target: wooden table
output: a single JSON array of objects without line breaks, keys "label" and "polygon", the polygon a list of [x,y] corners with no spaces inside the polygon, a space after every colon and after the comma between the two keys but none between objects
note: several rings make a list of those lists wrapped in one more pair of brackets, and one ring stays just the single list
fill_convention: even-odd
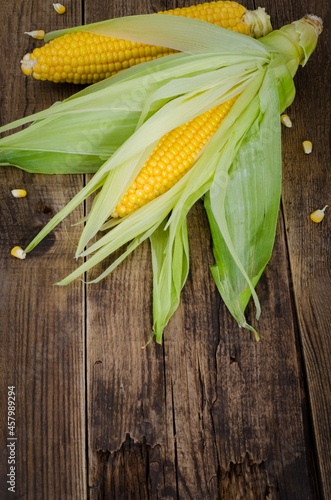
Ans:
[{"label": "wooden table", "polygon": [[[324,18],[326,28],[309,63],[296,74],[297,97],[288,112],[293,122],[293,129],[283,129],[283,195],[273,256],[257,288],[263,312],[258,328],[262,340],[258,345],[249,332],[239,329],[219,297],[208,268],[213,261],[207,219],[200,201],[188,216],[192,268],[182,295],[182,303],[167,327],[162,346],[152,342],[146,349],[141,349],[150,335],[152,278],[149,245],[144,244],[100,285],[86,286],[80,280],[65,288],[51,286],[75,268],[73,241],[77,242],[80,229],[69,224],[83,216],[88,207],[82,207],[67,221],[60,225],[22,262],[9,256],[14,243],[24,247],[48,220],[65,205],[87,180],[82,176],[48,176],[27,174],[13,167],[0,167],[1,210],[0,285],[1,317],[1,498],[40,499],[245,499],[331,499],[331,446],[330,235],[331,211],[320,225],[311,222],[308,214],[330,202],[330,157],[328,146],[330,115],[330,13],[328,0],[311,1],[261,0],[276,28],[312,12]],[[69,0],[65,16],[56,15],[50,2],[39,0],[1,1],[2,26],[0,52],[1,124],[45,108],[75,92],[77,86],[36,82],[20,73],[19,59],[39,43],[22,33],[34,29],[52,30],[118,16],[153,12],[191,4],[187,2],[103,0]],[[7,403],[7,386],[16,386],[16,494],[8,493]],[[12,198],[10,190],[24,186],[29,195],[20,201]],[[314,153],[305,157],[300,146],[304,139],[312,140]],[[247,317],[257,327],[250,304]],[[255,8],[255,2],[245,0],[246,7]]]}]

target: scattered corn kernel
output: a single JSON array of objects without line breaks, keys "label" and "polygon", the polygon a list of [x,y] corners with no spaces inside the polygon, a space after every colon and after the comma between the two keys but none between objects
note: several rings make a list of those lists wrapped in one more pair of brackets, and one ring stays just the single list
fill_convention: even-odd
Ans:
[{"label": "scattered corn kernel", "polygon": [[289,128],[293,127],[292,126],[292,123],[289,117],[287,116],[289,115],[284,114],[282,115],[281,116],[281,123],[285,126]]},{"label": "scattered corn kernel", "polygon": [[53,6],[55,10],[58,14],[63,14],[67,11],[66,10],[65,6],[59,3],[54,3]]},{"label": "scattered corn kernel", "polygon": [[21,247],[17,246],[15,246],[11,251],[11,255],[17,258],[22,260],[26,258],[26,254]]},{"label": "scattered corn kernel", "polygon": [[318,223],[322,221],[325,215],[325,211],[328,206],[327,204],[323,209],[320,209],[313,212],[310,216],[311,220],[316,223]]},{"label": "scattered corn kernel", "polygon": [[11,191],[12,195],[16,198],[22,198],[26,196],[27,194],[27,192],[23,189],[15,189]]},{"label": "scattered corn kernel", "polygon": [[26,34],[35,39],[42,40],[43,40],[44,36],[45,36],[45,32],[42,30],[35,30],[37,31],[25,32],[23,33]]},{"label": "scattered corn kernel", "polygon": [[305,154],[310,154],[312,151],[312,142],[310,141],[305,141],[301,144],[303,145],[303,149]]}]

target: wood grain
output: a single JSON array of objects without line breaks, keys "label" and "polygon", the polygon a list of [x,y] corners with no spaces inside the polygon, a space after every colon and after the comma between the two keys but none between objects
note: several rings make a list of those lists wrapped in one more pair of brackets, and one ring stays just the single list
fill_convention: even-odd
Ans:
[{"label": "wood grain", "polygon": [[[153,343],[143,350],[151,332],[151,304],[152,286],[151,260],[148,243],[140,247],[123,265],[97,286],[87,286],[87,363],[89,428],[88,443],[90,499],[109,498],[113,499],[130,498],[158,498],[166,500],[176,498],[176,472],[174,440],[172,422],[165,405],[164,359],[162,346]],[[104,1],[92,2],[88,0],[85,4],[86,24],[100,19],[165,10],[165,3],[125,2],[108,3]],[[98,274],[106,264],[102,264],[92,275]]]},{"label": "wood grain", "polygon": [[194,498],[194,491],[199,492],[198,498],[253,498],[313,498],[313,486],[307,473],[310,468],[305,441],[302,408],[305,400],[300,385],[300,367],[296,358],[295,331],[291,316],[291,307],[287,282],[286,255],[281,223],[272,260],[258,287],[263,315],[257,326],[263,340],[258,345],[248,333],[239,329],[220,300],[212,282],[208,279],[208,265],[212,263],[209,234],[205,217],[199,205],[190,213],[191,277],[184,290],[181,317],[169,325],[165,339],[166,361],[166,373],[172,382],[178,454],[179,498]]},{"label": "wood grain", "polygon": [[[61,209],[82,186],[82,177],[31,175],[14,168],[0,167],[1,227],[0,265],[1,269],[0,303],[2,348],[1,357],[1,498],[48,499],[83,499],[86,495],[84,329],[84,291],[81,283],[77,282],[70,289],[51,286],[74,268],[72,244],[69,240],[65,226],[69,227],[70,221],[56,229],[23,261],[12,258],[9,251],[16,243],[24,247],[57,211]],[[4,124],[20,117],[45,108],[73,93],[73,86],[57,86],[28,79],[21,73],[19,61],[23,54],[40,44],[22,33],[37,28],[49,30],[81,22],[80,1],[72,1],[65,18],[57,15],[51,5],[41,1],[30,2],[18,0],[17,2],[1,2],[1,13],[4,29],[1,35],[0,66],[1,123]],[[16,494],[9,492],[6,475],[8,471],[6,442],[7,436],[7,388],[10,384],[16,386]],[[23,186],[29,195],[23,199],[13,199],[10,190]],[[70,235],[77,239],[77,230]]]},{"label": "wood grain", "polygon": [[[330,74],[330,59],[327,55],[330,42],[329,28],[331,21],[330,5],[328,1],[320,0],[319,2],[305,1],[298,4],[294,2],[286,2],[286,10],[277,11],[273,2],[267,1],[266,6],[279,26],[295,18],[299,18],[308,13],[313,13],[323,18],[325,29],[319,38],[317,47],[306,67],[299,70],[295,78],[297,92],[296,99],[288,111],[293,123],[293,129],[283,131],[283,206],[291,272],[291,286],[293,290],[300,332],[300,346],[302,350],[311,411],[314,427],[318,458],[318,463],[324,498],[331,498],[331,421],[330,417],[331,399],[331,343],[329,334],[331,291],[330,266],[331,257],[330,236],[330,217],[326,217],[321,225],[315,224],[309,219],[309,213],[330,203],[330,150],[327,146],[330,136],[330,123],[331,105],[329,81],[325,76]],[[306,156],[302,150],[302,141],[307,139],[313,142],[313,154]]]}]

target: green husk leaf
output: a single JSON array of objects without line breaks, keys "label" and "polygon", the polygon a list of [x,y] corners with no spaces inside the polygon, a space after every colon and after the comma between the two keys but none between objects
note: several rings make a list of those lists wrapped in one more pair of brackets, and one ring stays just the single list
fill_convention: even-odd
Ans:
[{"label": "green husk leaf", "polygon": [[153,233],[150,238],[152,255],[153,273],[153,316],[154,322],[153,326],[156,339],[157,342],[161,342],[163,330],[180,303],[180,293],[186,281],[189,269],[189,250],[186,219],[185,217],[180,226],[176,228],[174,238],[170,238],[170,228],[165,229],[166,223],[166,218]]},{"label": "green husk leaf", "polygon": [[286,60],[287,67],[293,77],[296,72],[299,65],[305,65],[316,46],[319,34],[322,32],[323,24],[322,20],[316,16],[308,15],[292,23],[270,33],[266,36],[260,39],[260,42],[271,51],[277,54],[281,54],[284,61]]},{"label": "green husk leaf", "polygon": [[[293,23],[296,32],[299,36],[299,45],[301,46],[304,53],[304,58],[300,62],[301,66],[305,66],[310,56],[315,49],[317,44],[318,35],[322,32],[323,27],[323,23],[321,19],[313,15],[309,15]],[[282,28],[285,32],[285,27]]]},{"label": "green husk leaf", "polygon": [[66,285],[90,269],[127,243],[138,237],[142,240],[146,232],[150,235],[151,228],[156,228],[169,213],[178,199],[178,193],[179,189],[178,184],[173,189],[177,188],[176,192],[169,192],[161,196],[168,195],[166,201],[159,197],[148,204],[154,207],[145,206],[135,212],[127,217],[88,249],[79,256],[83,257],[93,254],[90,258],[68,276],[58,283],[60,285]]},{"label": "green husk leaf", "polygon": [[210,141],[207,147],[198,161],[197,166],[193,171],[184,189],[180,199],[176,205],[168,222],[168,225],[176,219],[178,223],[184,212],[186,214],[192,205],[192,198],[195,201],[205,193],[210,187],[218,163],[226,158],[231,158],[226,161],[232,161],[235,151],[229,141],[233,132],[233,128],[238,139],[243,136],[247,128],[247,119],[243,122],[241,117],[256,95],[263,80],[264,74],[264,70],[259,70],[252,81],[250,81],[233,106]]},{"label": "green husk leaf", "polygon": [[30,243],[26,248],[26,252],[30,251],[51,231],[64,219],[87,198],[101,187],[105,181],[103,173],[99,171],[95,175],[83,189],[59,212],[53,217],[50,221],[37,235]]},{"label": "green husk leaf", "polygon": [[[58,105],[0,128],[0,133],[33,121],[34,123],[25,129],[0,140],[0,164],[13,164],[30,172],[41,173],[94,173],[134,132],[145,104],[146,97],[152,95],[155,90],[173,78],[180,77],[182,73],[181,64],[174,61],[172,68],[168,68],[169,64],[152,61],[152,72],[142,66],[135,79],[114,77],[115,82],[113,86],[108,78],[108,86],[97,92],[82,92]],[[192,61],[183,67],[188,70],[188,75],[197,71],[197,61]],[[162,106],[162,102],[154,106],[155,111]],[[179,54],[174,57],[181,59],[183,55]],[[154,79],[153,70],[157,75]]]},{"label": "green husk leaf", "polygon": [[[127,247],[127,248],[108,268],[96,278],[85,283],[89,284],[96,283],[103,279],[109,274],[131,253],[144,241],[150,237],[154,232],[158,228],[159,222],[158,222],[147,231],[136,237],[135,237]],[[61,284],[63,283],[58,283]]]},{"label": "green husk leaf", "polygon": [[[211,229],[216,265],[211,268],[214,279],[224,301],[239,325],[248,328],[244,312],[252,292],[270,258],[273,247],[281,192],[281,139],[279,113],[279,100],[276,77],[273,71],[269,69],[259,93],[259,114],[247,132],[239,150],[229,170],[225,171],[221,164],[217,170],[213,184],[204,201]],[[246,275],[241,271],[245,269]]]},{"label": "green husk leaf", "polygon": [[233,53],[238,54],[266,56],[268,52],[258,41],[250,37],[227,30],[201,20],[174,16],[160,15],[140,15],[113,19],[87,25],[57,31],[49,33],[45,36],[45,42],[68,33],[80,31],[86,31],[101,35],[124,39],[147,44],[168,47],[179,51],[198,54],[199,53],[225,52],[229,54]]}]

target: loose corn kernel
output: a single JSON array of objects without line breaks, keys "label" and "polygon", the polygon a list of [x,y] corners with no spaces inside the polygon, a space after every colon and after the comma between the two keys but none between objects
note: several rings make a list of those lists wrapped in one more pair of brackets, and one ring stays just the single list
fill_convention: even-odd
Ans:
[{"label": "loose corn kernel", "polygon": [[312,142],[310,141],[305,141],[302,143],[303,149],[305,154],[310,154],[312,151]]},{"label": "loose corn kernel", "polygon": [[53,6],[55,10],[58,14],[63,14],[67,11],[66,10],[65,6],[59,3],[53,3]]},{"label": "loose corn kernel", "polygon": [[[51,41],[42,47],[34,50],[32,54],[26,54],[21,61],[21,69],[26,76],[32,75],[36,80],[46,80],[56,82],[66,82],[79,84],[94,83],[111,76],[122,70],[143,62],[149,61],[178,52],[172,49],[138,43],[94,34],[83,31],[64,35]],[[263,26],[263,36],[272,30],[269,17],[261,8],[254,11],[247,11],[245,7],[231,1],[218,1],[191,7],[160,12],[157,14],[172,15],[194,18],[207,21],[215,25],[252,36],[259,36],[255,26]],[[65,7],[60,4],[53,4],[58,13],[64,13]],[[59,64],[59,59],[63,59],[64,64]],[[88,61],[84,60],[88,56]]]},{"label": "loose corn kernel", "polygon": [[313,222],[318,223],[322,221],[325,215],[325,211],[328,206],[327,204],[323,209],[321,209],[317,210],[312,213],[311,213],[310,217]]},{"label": "loose corn kernel", "polygon": [[234,98],[210,110],[164,135],[158,143],[136,178],[111,215],[114,218],[126,216],[156,197],[167,191],[184,176],[187,171],[193,166],[198,155],[216,131],[224,118],[231,108],[236,98]]},{"label": "loose corn kernel", "polygon": [[293,127],[292,126],[292,123],[289,117],[287,116],[289,115],[284,114],[282,115],[281,116],[281,123],[285,126],[289,128]]},{"label": "loose corn kernel", "polygon": [[11,251],[11,255],[14,257],[22,260],[26,258],[26,254],[21,247],[17,246],[15,246]]},{"label": "loose corn kernel", "polygon": [[26,34],[35,39],[42,40],[44,38],[45,34],[46,33],[42,30],[35,30],[37,31],[25,32],[23,33]]},{"label": "loose corn kernel", "polygon": [[27,192],[23,189],[15,189],[11,191],[12,195],[16,198],[22,198],[26,196],[27,194]]}]

